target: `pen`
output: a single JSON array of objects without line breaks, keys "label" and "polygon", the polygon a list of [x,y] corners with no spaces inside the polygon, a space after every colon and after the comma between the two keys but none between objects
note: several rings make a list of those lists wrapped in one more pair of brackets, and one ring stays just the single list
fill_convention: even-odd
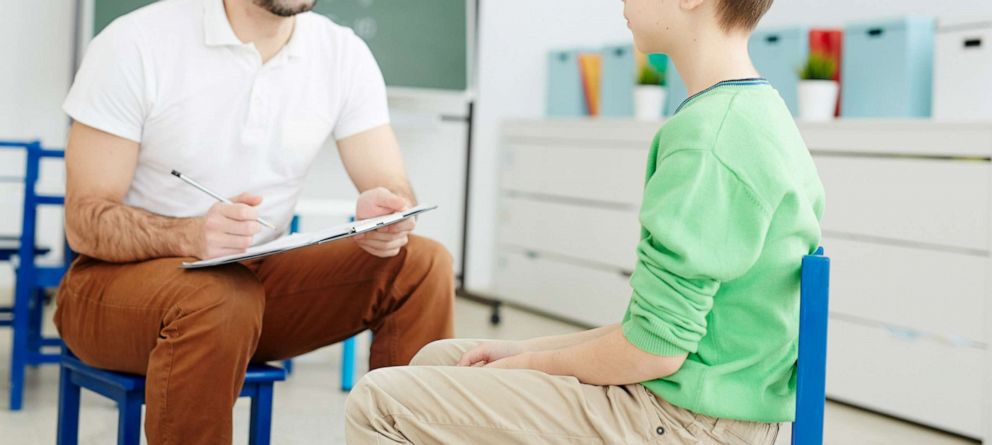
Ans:
[{"label": "pen", "polygon": [[[213,192],[192,179],[175,170],[171,170],[171,174],[221,202],[228,204],[233,204],[231,201]],[[256,221],[269,229],[276,230],[274,225],[259,217]]]}]

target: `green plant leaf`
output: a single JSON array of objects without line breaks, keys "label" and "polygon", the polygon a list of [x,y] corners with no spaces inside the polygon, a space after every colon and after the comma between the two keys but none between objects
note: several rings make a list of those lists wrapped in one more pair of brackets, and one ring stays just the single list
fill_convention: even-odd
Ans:
[{"label": "green plant leaf", "polygon": [[660,86],[664,85],[664,75],[660,72],[650,63],[645,63],[642,67],[637,80],[638,85],[656,85]]},{"label": "green plant leaf", "polygon": [[806,62],[799,70],[799,75],[802,80],[832,80],[837,72],[837,65],[830,56],[820,53],[813,53],[810,54]]}]

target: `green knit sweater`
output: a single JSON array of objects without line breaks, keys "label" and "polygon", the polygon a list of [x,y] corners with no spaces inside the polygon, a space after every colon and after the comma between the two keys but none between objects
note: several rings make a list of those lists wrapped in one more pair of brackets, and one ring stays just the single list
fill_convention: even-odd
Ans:
[{"label": "green knit sweater", "polygon": [[821,234],[819,222],[824,206],[824,192],[812,159],[783,100],[763,78],[723,82],[688,99],[660,130],[650,152],[644,198],[640,214],[642,237],[637,249],[639,261],[631,278],[633,294],[621,327],[627,339],[639,349],[662,357],[689,353],[680,371],[668,377],[642,383],[649,389],[674,405],[708,416],[763,422],[781,422],[794,420],[798,335],[801,258],[817,249]]}]

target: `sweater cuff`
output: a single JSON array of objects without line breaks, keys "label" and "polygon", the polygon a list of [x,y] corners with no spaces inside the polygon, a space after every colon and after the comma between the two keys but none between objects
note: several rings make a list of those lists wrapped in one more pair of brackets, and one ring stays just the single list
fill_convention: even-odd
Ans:
[{"label": "sweater cuff", "polygon": [[623,322],[622,330],[625,337],[629,342],[639,349],[650,354],[666,357],[678,357],[689,353],[690,351],[678,346],[671,342],[660,337],[655,333],[647,329],[632,319]]}]

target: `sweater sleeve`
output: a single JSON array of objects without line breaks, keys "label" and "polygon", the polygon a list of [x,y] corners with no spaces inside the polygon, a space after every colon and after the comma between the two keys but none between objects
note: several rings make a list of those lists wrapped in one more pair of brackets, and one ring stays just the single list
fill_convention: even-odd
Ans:
[{"label": "sweater sleeve", "polygon": [[647,182],[639,219],[644,231],[637,249],[638,261],[631,279],[633,291],[630,304],[621,327],[627,340],[643,351],[660,356],[673,356],[695,352],[707,328],[706,318],[713,304],[713,298],[722,284],[742,276],[755,264],[760,255],[771,220],[771,212],[745,183],[710,151],[682,149],[657,161],[656,169]]}]

